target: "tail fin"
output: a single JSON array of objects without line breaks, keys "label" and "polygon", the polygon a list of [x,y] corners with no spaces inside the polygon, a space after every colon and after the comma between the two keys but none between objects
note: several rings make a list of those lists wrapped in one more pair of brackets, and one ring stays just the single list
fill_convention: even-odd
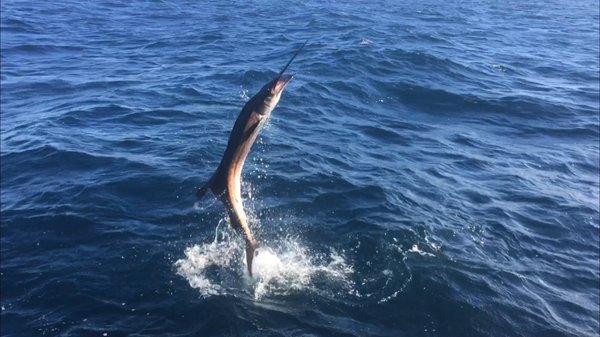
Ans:
[{"label": "tail fin", "polygon": [[247,266],[250,277],[252,277],[252,263],[254,258],[258,253],[257,249],[259,245],[258,244],[255,240],[250,241],[246,239],[246,258]]}]

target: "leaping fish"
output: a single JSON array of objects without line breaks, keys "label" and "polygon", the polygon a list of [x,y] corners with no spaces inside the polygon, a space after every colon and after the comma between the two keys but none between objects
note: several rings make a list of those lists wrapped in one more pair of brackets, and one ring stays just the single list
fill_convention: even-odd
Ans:
[{"label": "leaping fish", "polygon": [[248,101],[244,106],[236,121],[229,137],[227,148],[216,171],[206,184],[197,190],[197,195],[200,200],[209,189],[215,197],[222,201],[228,212],[231,226],[242,231],[246,244],[246,259],[248,271],[252,277],[252,262],[259,245],[250,228],[243,207],[243,202],[241,196],[241,177],[243,166],[252,146],[265,123],[280,100],[282,93],[294,75],[283,74],[307,42],[306,40],[275,78],[263,86],[261,90]]}]

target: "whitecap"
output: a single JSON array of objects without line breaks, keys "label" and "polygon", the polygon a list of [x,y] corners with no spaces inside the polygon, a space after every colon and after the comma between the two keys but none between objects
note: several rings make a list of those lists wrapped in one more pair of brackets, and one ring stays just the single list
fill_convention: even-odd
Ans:
[{"label": "whitecap", "polygon": [[372,41],[367,38],[363,37],[364,38],[361,38],[360,44],[363,45],[371,45],[372,43]]},{"label": "whitecap", "polygon": [[415,244],[407,251],[413,253],[417,253],[423,256],[431,256],[431,257],[435,256],[434,254],[422,251],[423,250],[420,250],[417,244]]}]

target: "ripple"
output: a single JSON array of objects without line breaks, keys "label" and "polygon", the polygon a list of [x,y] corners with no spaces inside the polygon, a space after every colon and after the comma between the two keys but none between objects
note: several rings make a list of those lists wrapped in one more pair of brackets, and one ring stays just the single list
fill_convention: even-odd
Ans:
[{"label": "ripple", "polygon": [[[568,14],[560,3],[522,2],[509,6],[481,3],[413,3],[382,7],[380,3],[310,2],[257,4],[135,2],[128,4],[59,2],[1,2],[2,39],[0,177],[2,252],[2,334],[18,336],[47,335],[136,335],[219,336],[226,335],[471,336],[594,336],[598,328],[598,169],[598,73],[597,13],[597,2],[570,3]],[[226,210],[210,196],[202,208],[195,208],[194,190],[218,167],[230,131],[244,102],[278,72],[295,48],[308,38],[308,44],[289,69],[296,74],[246,163],[243,178],[244,207],[265,251],[257,263],[256,280],[245,276],[243,239],[224,222]]]},{"label": "ripple", "polygon": [[50,45],[28,44],[24,44],[4,49],[5,52],[10,53],[19,53],[27,55],[36,54],[58,53],[67,52],[82,52],[86,50],[86,48],[78,46],[66,45]]}]

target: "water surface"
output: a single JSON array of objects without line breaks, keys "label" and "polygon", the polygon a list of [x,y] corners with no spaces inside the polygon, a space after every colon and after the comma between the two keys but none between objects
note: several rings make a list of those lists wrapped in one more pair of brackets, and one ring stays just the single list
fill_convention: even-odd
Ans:
[{"label": "water surface", "polygon": [[[226,2],[38,2],[2,1],[1,10],[1,331],[3,336],[594,336],[598,333],[599,238],[598,1],[482,2],[426,1],[421,3],[286,1]],[[305,39],[310,41],[289,70],[296,74],[251,155],[244,172],[245,205],[264,249],[257,262],[259,279],[246,277],[241,238],[229,229],[224,209],[209,198],[195,205],[195,189],[207,180],[218,164],[235,118],[246,100],[276,73]]]}]

